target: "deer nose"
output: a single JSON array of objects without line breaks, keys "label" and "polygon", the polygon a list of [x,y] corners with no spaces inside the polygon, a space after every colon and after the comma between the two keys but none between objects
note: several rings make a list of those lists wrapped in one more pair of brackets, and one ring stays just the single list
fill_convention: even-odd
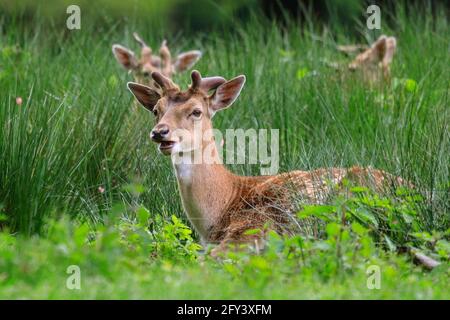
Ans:
[{"label": "deer nose", "polygon": [[169,132],[169,128],[167,125],[163,124],[156,126],[151,132],[151,139],[154,141],[159,142],[167,138],[167,136]]}]

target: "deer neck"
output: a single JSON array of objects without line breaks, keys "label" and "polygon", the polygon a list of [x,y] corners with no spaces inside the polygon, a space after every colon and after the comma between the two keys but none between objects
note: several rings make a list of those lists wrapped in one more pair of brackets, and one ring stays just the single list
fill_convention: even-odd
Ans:
[{"label": "deer neck", "polygon": [[208,239],[208,231],[219,219],[229,205],[233,200],[236,190],[236,181],[240,178],[228,170],[222,163],[214,143],[212,154],[212,161],[194,161],[191,154],[184,154],[183,159],[172,157],[173,164],[184,209],[189,219],[204,241]]}]

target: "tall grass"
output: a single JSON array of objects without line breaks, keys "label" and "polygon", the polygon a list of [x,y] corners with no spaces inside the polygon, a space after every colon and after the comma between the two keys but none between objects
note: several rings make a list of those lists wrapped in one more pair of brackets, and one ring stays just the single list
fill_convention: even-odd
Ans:
[{"label": "tall grass", "polygon": [[[196,67],[205,75],[220,75],[229,78],[241,73],[247,76],[246,86],[233,107],[217,115],[213,121],[218,128],[280,128],[280,162],[282,171],[335,166],[370,165],[410,179],[428,198],[427,204],[420,213],[426,217],[426,228],[442,230],[449,227],[449,186],[450,140],[449,127],[450,111],[448,101],[450,67],[448,22],[443,12],[434,17],[428,12],[407,13],[399,5],[390,25],[384,25],[381,31],[369,32],[361,27],[360,34],[350,35],[319,27],[313,22],[299,25],[290,20],[283,26],[256,18],[228,33],[216,31],[206,34],[193,34],[168,38],[174,50],[201,49],[205,55]],[[133,107],[131,94],[127,92],[125,83],[131,79],[116,62],[111,53],[111,43],[120,43],[137,49],[131,38],[132,31],[138,31],[154,46],[160,43],[164,31],[147,28],[147,21],[133,21],[123,27],[112,22],[99,29],[85,19],[80,31],[67,31],[63,25],[48,29],[34,21],[32,26],[9,20],[8,25],[1,25],[0,44],[0,196],[1,210],[7,221],[3,223],[14,231],[30,234],[41,231],[46,217],[67,214],[96,223],[102,219],[102,213],[116,201],[132,201],[124,187],[130,179],[140,178],[146,189],[139,201],[157,213],[183,215],[169,160],[159,155],[147,136],[154,121],[147,112]],[[341,78],[334,70],[327,67],[327,61],[348,61],[335,50],[335,43],[371,42],[382,33],[396,35],[399,47],[392,69],[393,83],[372,88],[353,78]],[[234,172],[244,174],[258,174],[258,166],[236,165],[231,167]],[[190,78],[184,73],[174,80],[185,86]],[[418,85],[412,90],[405,87],[405,78]],[[305,78],[297,77],[300,69],[307,70]],[[17,96],[23,97],[23,105],[16,105]]]}]

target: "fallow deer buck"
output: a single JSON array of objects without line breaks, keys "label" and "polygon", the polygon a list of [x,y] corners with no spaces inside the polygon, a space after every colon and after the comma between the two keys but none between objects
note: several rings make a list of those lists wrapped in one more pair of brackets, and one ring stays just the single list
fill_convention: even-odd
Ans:
[{"label": "fallow deer buck", "polygon": [[165,77],[172,78],[175,73],[179,73],[187,70],[193,67],[200,58],[202,54],[199,50],[194,50],[181,53],[173,60],[167,44],[166,40],[163,41],[159,51],[159,55],[153,53],[152,49],[141,39],[137,33],[133,33],[134,38],[141,45],[141,52],[139,60],[135,55],[134,52],[127,48],[118,44],[113,44],[112,49],[113,53],[117,61],[127,70],[131,71],[133,74],[136,82],[149,85],[153,85],[151,78],[151,73],[156,71],[161,72]]},{"label": "fallow deer buck", "polygon": [[395,37],[389,37],[382,35],[369,47],[362,45],[349,45],[339,46],[336,48],[340,51],[350,55],[356,52],[360,52],[346,67],[349,71],[360,73],[364,81],[368,83],[374,83],[382,81],[380,80],[390,81],[390,68],[397,46],[397,42]]},{"label": "fallow deer buck", "polygon": [[[216,255],[227,248],[228,244],[240,242],[258,244],[264,240],[262,234],[250,234],[249,229],[267,230],[267,226],[279,233],[291,233],[295,231],[295,222],[293,218],[299,202],[316,203],[325,203],[346,178],[360,185],[370,186],[380,190],[391,182],[402,184],[402,180],[379,170],[358,167],[318,169],[310,171],[296,171],[270,176],[238,176],[229,171],[222,163],[212,134],[206,134],[212,130],[212,117],[219,111],[227,108],[237,99],[247,79],[242,75],[227,81],[221,77],[202,78],[198,70],[191,73],[192,82],[189,88],[183,91],[168,78],[158,72],[153,72],[152,77],[162,91],[136,83],[128,82],[128,88],[142,105],[156,116],[156,124],[150,134],[153,141],[158,144],[162,154],[171,156],[184,209],[190,221],[200,235],[204,243],[220,243],[210,254]],[[196,153],[202,155],[204,161],[192,161]]]}]

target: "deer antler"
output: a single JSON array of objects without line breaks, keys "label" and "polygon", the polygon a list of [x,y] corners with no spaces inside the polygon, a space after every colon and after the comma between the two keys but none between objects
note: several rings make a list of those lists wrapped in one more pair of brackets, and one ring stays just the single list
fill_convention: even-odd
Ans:
[{"label": "deer antler", "polygon": [[161,88],[164,94],[165,93],[169,91],[178,90],[179,90],[179,88],[172,80],[161,73],[156,71],[151,73],[151,75],[153,79]]},{"label": "deer antler", "polygon": [[138,43],[143,47],[148,47],[148,46],[136,32],[135,33],[134,31],[133,36]]},{"label": "deer antler", "polygon": [[207,93],[209,91],[215,89],[222,84],[226,82],[226,80],[222,77],[218,77],[220,76],[202,78],[200,72],[196,70],[194,70],[191,74],[192,84],[191,82],[190,90],[194,91],[198,90],[202,90]]},{"label": "deer antler", "polygon": [[171,77],[173,72],[172,61],[171,54],[169,49],[167,45],[167,41],[163,39],[163,41],[160,48],[160,57],[161,55],[162,69],[161,67],[162,73],[166,76]]},{"label": "deer antler", "polygon": [[141,64],[143,65],[147,63],[151,63],[152,59],[152,50],[142,39],[135,31],[133,34],[134,39],[141,45]]},{"label": "deer antler", "polygon": [[397,45],[396,38],[394,37],[388,37],[386,40],[386,46],[384,56],[382,60],[382,65],[385,77],[389,78],[390,74],[390,68]]},{"label": "deer antler", "polygon": [[173,70],[172,65],[172,56],[170,53],[169,47],[167,47],[167,40],[164,39],[159,50],[159,54],[161,57],[161,61],[162,67],[161,65],[161,70],[164,75],[168,77],[172,77]]}]

